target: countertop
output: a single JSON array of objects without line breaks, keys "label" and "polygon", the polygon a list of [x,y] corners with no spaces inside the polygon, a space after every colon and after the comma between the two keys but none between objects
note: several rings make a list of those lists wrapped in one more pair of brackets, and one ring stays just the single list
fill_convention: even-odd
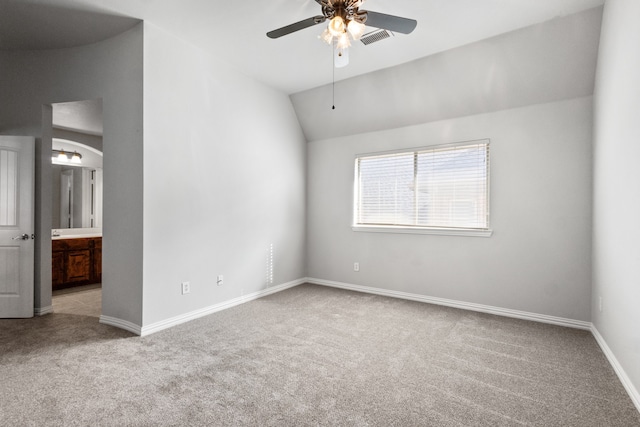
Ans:
[{"label": "countertop", "polygon": [[87,238],[102,237],[102,233],[89,233],[85,234],[80,234],[66,235],[52,236],[52,240],[77,239],[75,238]]}]

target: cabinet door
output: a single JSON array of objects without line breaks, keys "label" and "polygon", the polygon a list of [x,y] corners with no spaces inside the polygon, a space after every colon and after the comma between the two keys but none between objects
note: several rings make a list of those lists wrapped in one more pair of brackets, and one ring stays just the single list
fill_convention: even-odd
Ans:
[{"label": "cabinet door", "polygon": [[63,284],[65,280],[64,275],[64,252],[52,252],[52,284],[54,287]]},{"label": "cabinet door", "polygon": [[90,250],[85,250],[68,251],[67,255],[66,283],[85,281],[89,281],[90,277]]}]

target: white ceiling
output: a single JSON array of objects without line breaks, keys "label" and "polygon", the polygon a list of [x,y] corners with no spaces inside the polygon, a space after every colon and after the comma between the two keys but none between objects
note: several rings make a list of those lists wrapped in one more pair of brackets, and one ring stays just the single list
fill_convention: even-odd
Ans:
[{"label": "white ceiling", "polygon": [[76,4],[65,6],[61,5],[65,3],[52,0],[0,0],[0,49],[49,49],[73,47],[98,42],[125,31],[135,25],[139,20],[120,16],[116,16],[112,13],[103,13],[82,8],[78,8]]},{"label": "white ceiling", "polygon": [[[332,77],[331,49],[317,38],[323,28],[322,24],[275,40],[267,38],[266,32],[321,13],[319,5],[313,0],[180,0],[18,0],[0,0],[0,48],[56,48],[81,44],[84,39],[88,43],[122,32],[136,23],[131,18],[142,19],[175,34],[226,61],[242,72],[289,94],[331,83]],[[356,44],[350,51],[350,66],[336,70],[335,78],[339,80],[390,67],[517,29],[602,5],[605,0],[367,0],[362,9],[417,19],[419,25],[411,35],[401,35],[367,46]],[[31,18],[25,20],[25,9]]]}]

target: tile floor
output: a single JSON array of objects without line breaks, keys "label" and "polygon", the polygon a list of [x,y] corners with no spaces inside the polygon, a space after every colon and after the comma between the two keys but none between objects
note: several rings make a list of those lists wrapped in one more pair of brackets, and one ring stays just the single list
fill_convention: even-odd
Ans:
[{"label": "tile floor", "polygon": [[54,312],[59,313],[88,316],[98,318],[101,314],[101,284],[88,285],[53,291],[52,299]]}]

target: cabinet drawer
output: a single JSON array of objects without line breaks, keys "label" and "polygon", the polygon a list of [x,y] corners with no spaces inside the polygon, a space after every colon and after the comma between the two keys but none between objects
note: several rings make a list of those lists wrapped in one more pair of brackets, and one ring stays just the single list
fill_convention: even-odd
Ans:
[{"label": "cabinet drawer", "polygon": [[90,249],[92,243],[91,239],[80,238],[78,239],[70,239],[64,240],[66,241],[68,250],[77,250]]},{"label": "cabinet drawer", "polygon": [[68,246],[67,245],[64,240],[52,240],[52,252],[58,252],[66,250]]},{"label": "cabinet drawer", "polygon": [[93,239],[83,238],[78,238],[76,239],[70,239],[52,240],[52,251],[78,250],[90,249],[93,243]]}]

